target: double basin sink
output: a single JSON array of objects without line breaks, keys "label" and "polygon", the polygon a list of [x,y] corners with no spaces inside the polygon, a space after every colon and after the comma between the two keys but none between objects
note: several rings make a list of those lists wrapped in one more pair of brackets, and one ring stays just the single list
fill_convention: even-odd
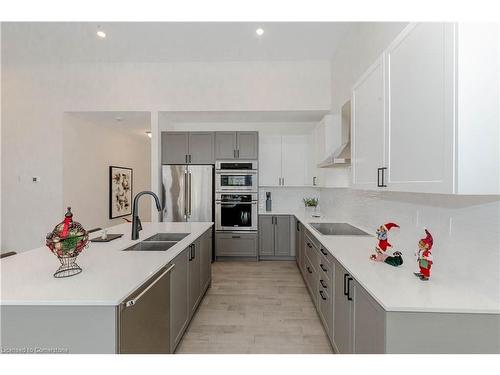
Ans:
[{"label": "double basin sink", "polygon": [[167,250],[189,235],[189,233],[158,233],[150,237],[123,250],[124,251],[165,251]]}]

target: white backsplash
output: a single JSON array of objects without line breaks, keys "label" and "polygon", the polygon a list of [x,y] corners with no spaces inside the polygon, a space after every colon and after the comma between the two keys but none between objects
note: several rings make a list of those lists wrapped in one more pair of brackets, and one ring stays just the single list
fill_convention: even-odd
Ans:
[{"label": "white backsplash", "polygon": [[259,210],[265,210],[266,192],[271,192],[272,206],[272,210],[274,211],[293,212],[304,209],[303,197],[320,197],[320,191],[318,188],[298,187],[259,187]]},{"label": "white backsplash", "polygon": [[[498,282],[492,286],[500,289],[500,196],[463,196],[386,192],[371,192],[340,188],[323,188],[321,192],[320,202],[323,214],[336,220],[349,222],[374,234],[377,227],[387,222],[394,222],[400,225],[400,229],[390,230],[389,241],[393,246],[393,250],[402,251],[405,261],[414,261],[414,254],[417,249],[417,241],[424,236],[424,228],[428,229],[434,237],[433,254],[434,258],[433,273],[444,274],[448,277],[465,277],[473,282],[487,274]],[[377,242],[374,237],[374,247]]]}]

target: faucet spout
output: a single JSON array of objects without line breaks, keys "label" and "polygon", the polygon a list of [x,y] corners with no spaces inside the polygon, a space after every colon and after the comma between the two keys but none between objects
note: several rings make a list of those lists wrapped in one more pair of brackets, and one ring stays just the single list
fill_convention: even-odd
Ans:
[{"label": "faucet spout", "polygon": [[142,191],[135,196],[133,201],[132,212],[132,230],[131,239],[136,241],[139,237],[139,231],[142,230],[142,225],[139,217],[138,210],[138,202],[140,197],[144,195],[151,195],[155,200],[156,206],[159,213],[162,209],[160,201],[158,197],[154,192],[150,191]]}]

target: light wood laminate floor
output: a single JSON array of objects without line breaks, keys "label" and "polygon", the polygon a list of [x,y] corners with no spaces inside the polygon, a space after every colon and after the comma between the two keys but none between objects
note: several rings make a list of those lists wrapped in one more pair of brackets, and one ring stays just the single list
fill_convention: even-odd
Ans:
[{"label": "light wood laminate floor", "polygon": [[236,353],[240,354],[251,353],[332,353],[331,347],[295,262],[291,261],[263,261],[259,262],[217,262],[212,265],[212,285],[199,307],[176,352],[188,354],[212,353],[227,354]]}]

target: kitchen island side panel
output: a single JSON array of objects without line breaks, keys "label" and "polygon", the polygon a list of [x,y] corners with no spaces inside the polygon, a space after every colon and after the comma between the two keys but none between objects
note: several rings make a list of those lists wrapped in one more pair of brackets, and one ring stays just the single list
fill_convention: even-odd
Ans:
[{"label": "kitchen island side panel", "polygon": [[407,312],[387,312],[386,319],[386,353],[399,354],[482,354],[493,353],[500,354],[500,314],[439,313]]},{"label": "kitchen island side panel", "polygon": [[112,354],[117,352],[117,339],[116,306],[96,306],[70,305],[66,306],[48,305],[16,305],[8,306],[2,305],[1,310],[1,321],[0,344],[2,353],[16,352],[27,353],[70,353]]}]

